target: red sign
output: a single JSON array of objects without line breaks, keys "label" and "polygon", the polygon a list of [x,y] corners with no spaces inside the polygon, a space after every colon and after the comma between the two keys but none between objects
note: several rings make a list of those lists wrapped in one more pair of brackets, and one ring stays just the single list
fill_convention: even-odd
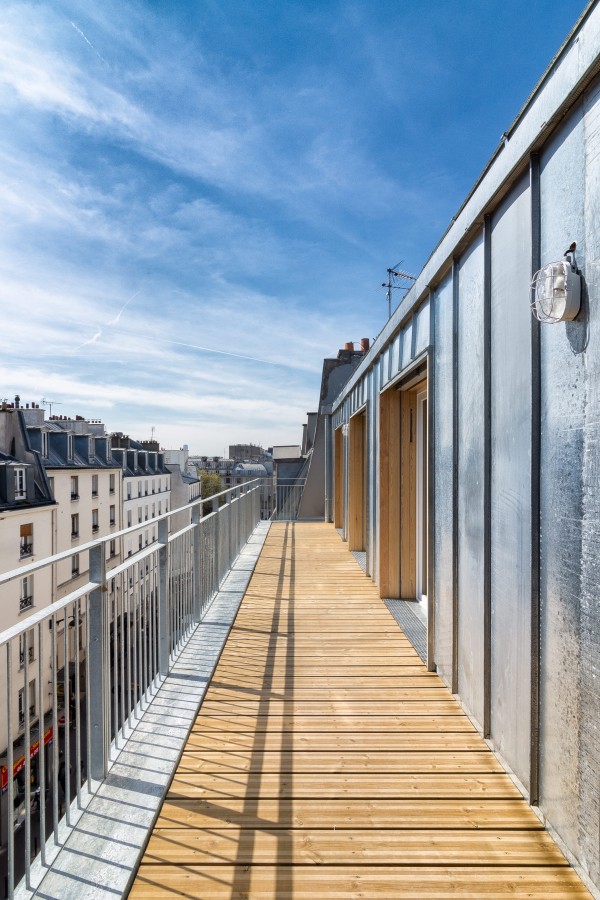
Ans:
[{"label": "red sign", "polygon": [[[8,770],[7,766],[1,766],[1,790],[3,794],[8,789]],[[13,770],[13,778],[17,776],[25,767],[25,754],[14,763]],[[39,739],[30,746],[30,760],[39,754]],[[51,726],[44,734],[44,746],[50,743],[53,737],[53,730]]]}]

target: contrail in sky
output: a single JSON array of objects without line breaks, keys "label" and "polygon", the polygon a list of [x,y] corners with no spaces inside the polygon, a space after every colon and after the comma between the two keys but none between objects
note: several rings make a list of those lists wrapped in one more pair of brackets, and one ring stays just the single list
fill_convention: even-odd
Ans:
[{"label": "contrail in sky", "polygon": [[90,47],[99,58],[107,65],[106,61],[100,54],[94,46],[89,40],[80,28],[72,21],[70,21],[70,24]]},{"label": "contrail in sky", "polygon": [[102,334],[102,329],[98,329],[92,338],[85,341],[81,344],[75,348],[75,351],[79,350],[86,346],[96,342]]},{"label": "contrail in sky", "polygon": [[116,317],[107,323],[106,322],[107,326],[111,326],[117,324],[120,320],[123,313],[129,304],[140,294],[142,289],[141,288],[137,291],[128,299],[119,312]]},{"label": "contrail in sky", "polygon": [[[133,294],[125,303],[120,310],[115,318],[106,323],[106,327],[113,326],[119,322],[123,313],[129,304],[140,294],[142,289],[141,288]],[[79,350],[88,345],[97,342],[103,333],[103,329],[99,328],[92,338],[85,341],[74,349],[74,352]]]}]

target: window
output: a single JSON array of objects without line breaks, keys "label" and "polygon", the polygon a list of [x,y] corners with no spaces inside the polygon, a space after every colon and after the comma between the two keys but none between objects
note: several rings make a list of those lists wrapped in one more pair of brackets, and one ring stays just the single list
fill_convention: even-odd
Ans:
[{"label": "window", "polygon": [[52,476],[48,477],[48,482],[51,495],[54,497],[54,478],[55,477]]},{"label": "window", "polygon": [[92,475],[92,497],[97,497],[98,495],[98,476],[99,475],[96,474]]},{"label": "window", "polygon": [[132,495],[132,486],[130,481],[127,485],[127,498],[128,500],[131,499]]},{"label": "window", "polygon": [[71,578],[77,577],[80,573],[80,558],[79,554],[74,554],[71,558]]},{"label": "window", "polygon": [[48,433],[42,430],[41,436],[41,440],[42,454],[43,458],[48,458]]},{"label": "window", "polygon": [[142,511],[142,507],[138,507],[138,523],[141,523],[142,521],[143,514]]},{"label": "window", "polygon": [[142,534],[140,534],[139,537],[139,550],[141,550],[143,545],[143,541]]},{"label": "window", "polygon": [[162,513],[162,501],[159,501],[158,506],[158,515],[160,516]]},{"label": "window", "polygon": [[94,459],[95,457],[95,438],[91,437],[89,439],[88,453],[88,457],[90,461]]},{"label": "window", "polygon": [[71,514],[71,535],[72,539],[79,537],[79,514]]},{"label": "window", "polygon": [[109,522],[110,526],[114,526],[116,522],[116,509],[115,505],[111,505],[109,509]]},{"label": "window", "polygon": [[67,450],[68,460],[71,461],[73,460],[74,452],[74,440],[73,435],[67,435]]},{"label": "window", "polygon": [[148,495],[148,480],[145,480],[145,495]]},{"label": "window", "polygon": [[26,499],[26,477],[24,468],[19,467],[14,469],[14,484],[15,500]]},{"label": "window", "polygon": [[109,492],[112,494],[116,493],[115,492],[115,475],[116,474],[112,473],[109,476]]},{"label": "window", "polygon": [[[36,682],[34,678],[29,684],[28,696],[29,712],[30,718],[35,718],[36,714],[36,704],[35,700],[36,692]],[[19,726],[23,726],[25,723],[25,692],[24,688],[19,691],[18,700],[18,706]]]},{"label": "window", "polygon": [[29,664],[35,660],[35,630],[33,628],[20,635],[19,642],[19,654],[20,668],[23,668],[25,663],[25,648],[27,643],[27,659]]},{"label": "window", "polygon": [[140,481],[138,481],[138,497],[141,497],[142,495],[142,482]]},{"label": "window", "polygon": [[145,515],[145,521],[149,520],[148,519],[148,514],[149,516],[148,510],[148,506],[146,505],[144,509]]},{"label": "window", "polygon": [[95,534],[99,529],[99,524],[98,509],[92,509],[92,530]]},{"label": "window", "polygon": [[[114,558],[116,555],[116,542],[115,540],[111,540],[109,544],[109,554],[110,558]],[[114,578],[113,581],[114,583]]]},{"label": "window", "polygon": [[71,476],[71,500],[75,500],[79,499],[79,495],[78,476]]},{"label": "window", "polygon": [[33,551],[33,524],[31,523],[20,525],[20,556],[21,558],[32,555]]},{"label": "window", "polygon": [[156,514],[156,504],[154,503],[152,503],[152,518],[154,518]]},{"label": "window", "polygon": [[168,512],[169,507],[168,505],[168,501],[165,501],[165,512]]},{"label": "window", "polygon": [[132,511],[128,509],[127,514],[127,526],[128,528],[132,526]]},{"label": "window", "polygon": [[21,582],[21,594],[20,598],[19,611],[22,612],[33,607],[33,576],[30,575],[23,578]]},{"label": "window", "polygon": [[148,546],[149,540],[148,532],[146,529],[145,534],[145,545]]}]

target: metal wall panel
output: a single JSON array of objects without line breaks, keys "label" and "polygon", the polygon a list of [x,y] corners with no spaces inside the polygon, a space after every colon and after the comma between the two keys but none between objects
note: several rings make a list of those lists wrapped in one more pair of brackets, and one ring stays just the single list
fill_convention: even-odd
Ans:
[{"label": "metal wall panel", "polygon": [[493,216],[491,259],[491,391],[492,413],[491,447],[491,735],[497,748],[527,789],[530,777],[531,679],[531,393],[531,313],[529,307],[529,286],[531,275],[531,224],[529,179],[526,175],[512,190]]},{"label": "metal wall panel", "polygon": [[412,358],[412,329],[413,323],[411,319],[402,331],[402,361],[401,368],[403,368],[409,364]]},{"label": "metal wall panel", "polygon": [[390,375],[392,379],[400,371],[401,355],[401,332],[393,340],[391,352],[391,370]]},{"label": "metal wall panel", "polygon": [[378,548],[379,544],[378,533],[379,475],[378,457],[379,447],[379,400],[377,386],[378,381],[375,370],[371,370],[366,376],[368,393],[368,438],[369,504],[368,513],[369,517],[367,555],[367,572],[376,582],[378,578]]},{"label": "metal wall panel", "polygon": [[[586,331],[586,321],[541,327],[541,608],[541,778],[540,805],[563,839],[573,846],[578,845],[579,791],[579,733],[581,713],[580,675],[580,589],[581,567],[583,432],[585,409],[584,354],[573,350],[570,334]],[[541,264],[560,258],[574,238],[578,243],[578,261],[584,263],[584,130],[581,108],[546,149],[541,158]]]},{"label": "metal wall panel", "polygon": [[433,357],[435,388],[435,485],[435,658],[439,674],[450,685],[452,678],[453,658],[452,533],[452,467],[453,463],[452,442],[453,425],[452,410],[453,387],[452,382],[453,312],[452,308],[453,294],[451,277],[447,277],[436,290],[432,298],[432,312],[435,318],[435,344]]},{"label": "metal wall panel", "polygon": [[417,356],[426,349],[429,344],[429,335],[430,333],[429,318],[430,313],[428,301],[421,306],[413,320],[413,327],[415,331],[413,339],[414,347],[414,356]]},{"label": "metal wall panel", "polygon": [[580,686],[582,703],[579,737],[581,760],[579,785],[581,808],[580,830],[581,858],[586,864],[595,883],[600,888],[600,795],[598,788],[600,781],[600,487],[600,305],[600,270],[600,91],[598,87],[585,98],[585,231],[583,245],[585,252],[585,278],[589,302],[584,313],[588,318],[589,331],[586,352],[586,392],[583,467],[583,511],[580,628]]},{"label": "metal wall panel", "polygon": [[458,691],[465,706],[483,728],[484,714],[484,419],[483,391],[484,297],[484,249],[482,233],[460,260],[459,269],[458,342],[458,519]]}]

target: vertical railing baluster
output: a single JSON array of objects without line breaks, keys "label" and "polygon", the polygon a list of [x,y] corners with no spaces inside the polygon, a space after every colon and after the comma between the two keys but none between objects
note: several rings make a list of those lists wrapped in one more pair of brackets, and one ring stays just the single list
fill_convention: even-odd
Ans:
[{"label": "vertical railing baluster", "polygon": [[89,648],[89,658],[90,662],[88,688],[89,703],[91,720],[91,733],[88,737],[91,743],[91,767],[88,775],[97,780],[103,780],[106,776],[108,764],[109,736],[107,732],[107,699],[106,606],[104,601],[105,577],[105,565],[103,545],[99,544],[90,549],[90,580],[100,585],[90,592],[88,610],[90,643]]},{"label": "vertical railing baluster", "polygon": [[39,622],[37,628],[38,660],[38,704],[40,727],[39,762],[38,767],[39,773],[38,784],[39,842],[42,866],[46,865],[46,827],[45,817],[46,813],[45,792],[46,783],[45,760],[45,727],[44,723],[45,689],[44,681],[45,677],[44,666],[44,644],[43,627],[45,623]]}]

